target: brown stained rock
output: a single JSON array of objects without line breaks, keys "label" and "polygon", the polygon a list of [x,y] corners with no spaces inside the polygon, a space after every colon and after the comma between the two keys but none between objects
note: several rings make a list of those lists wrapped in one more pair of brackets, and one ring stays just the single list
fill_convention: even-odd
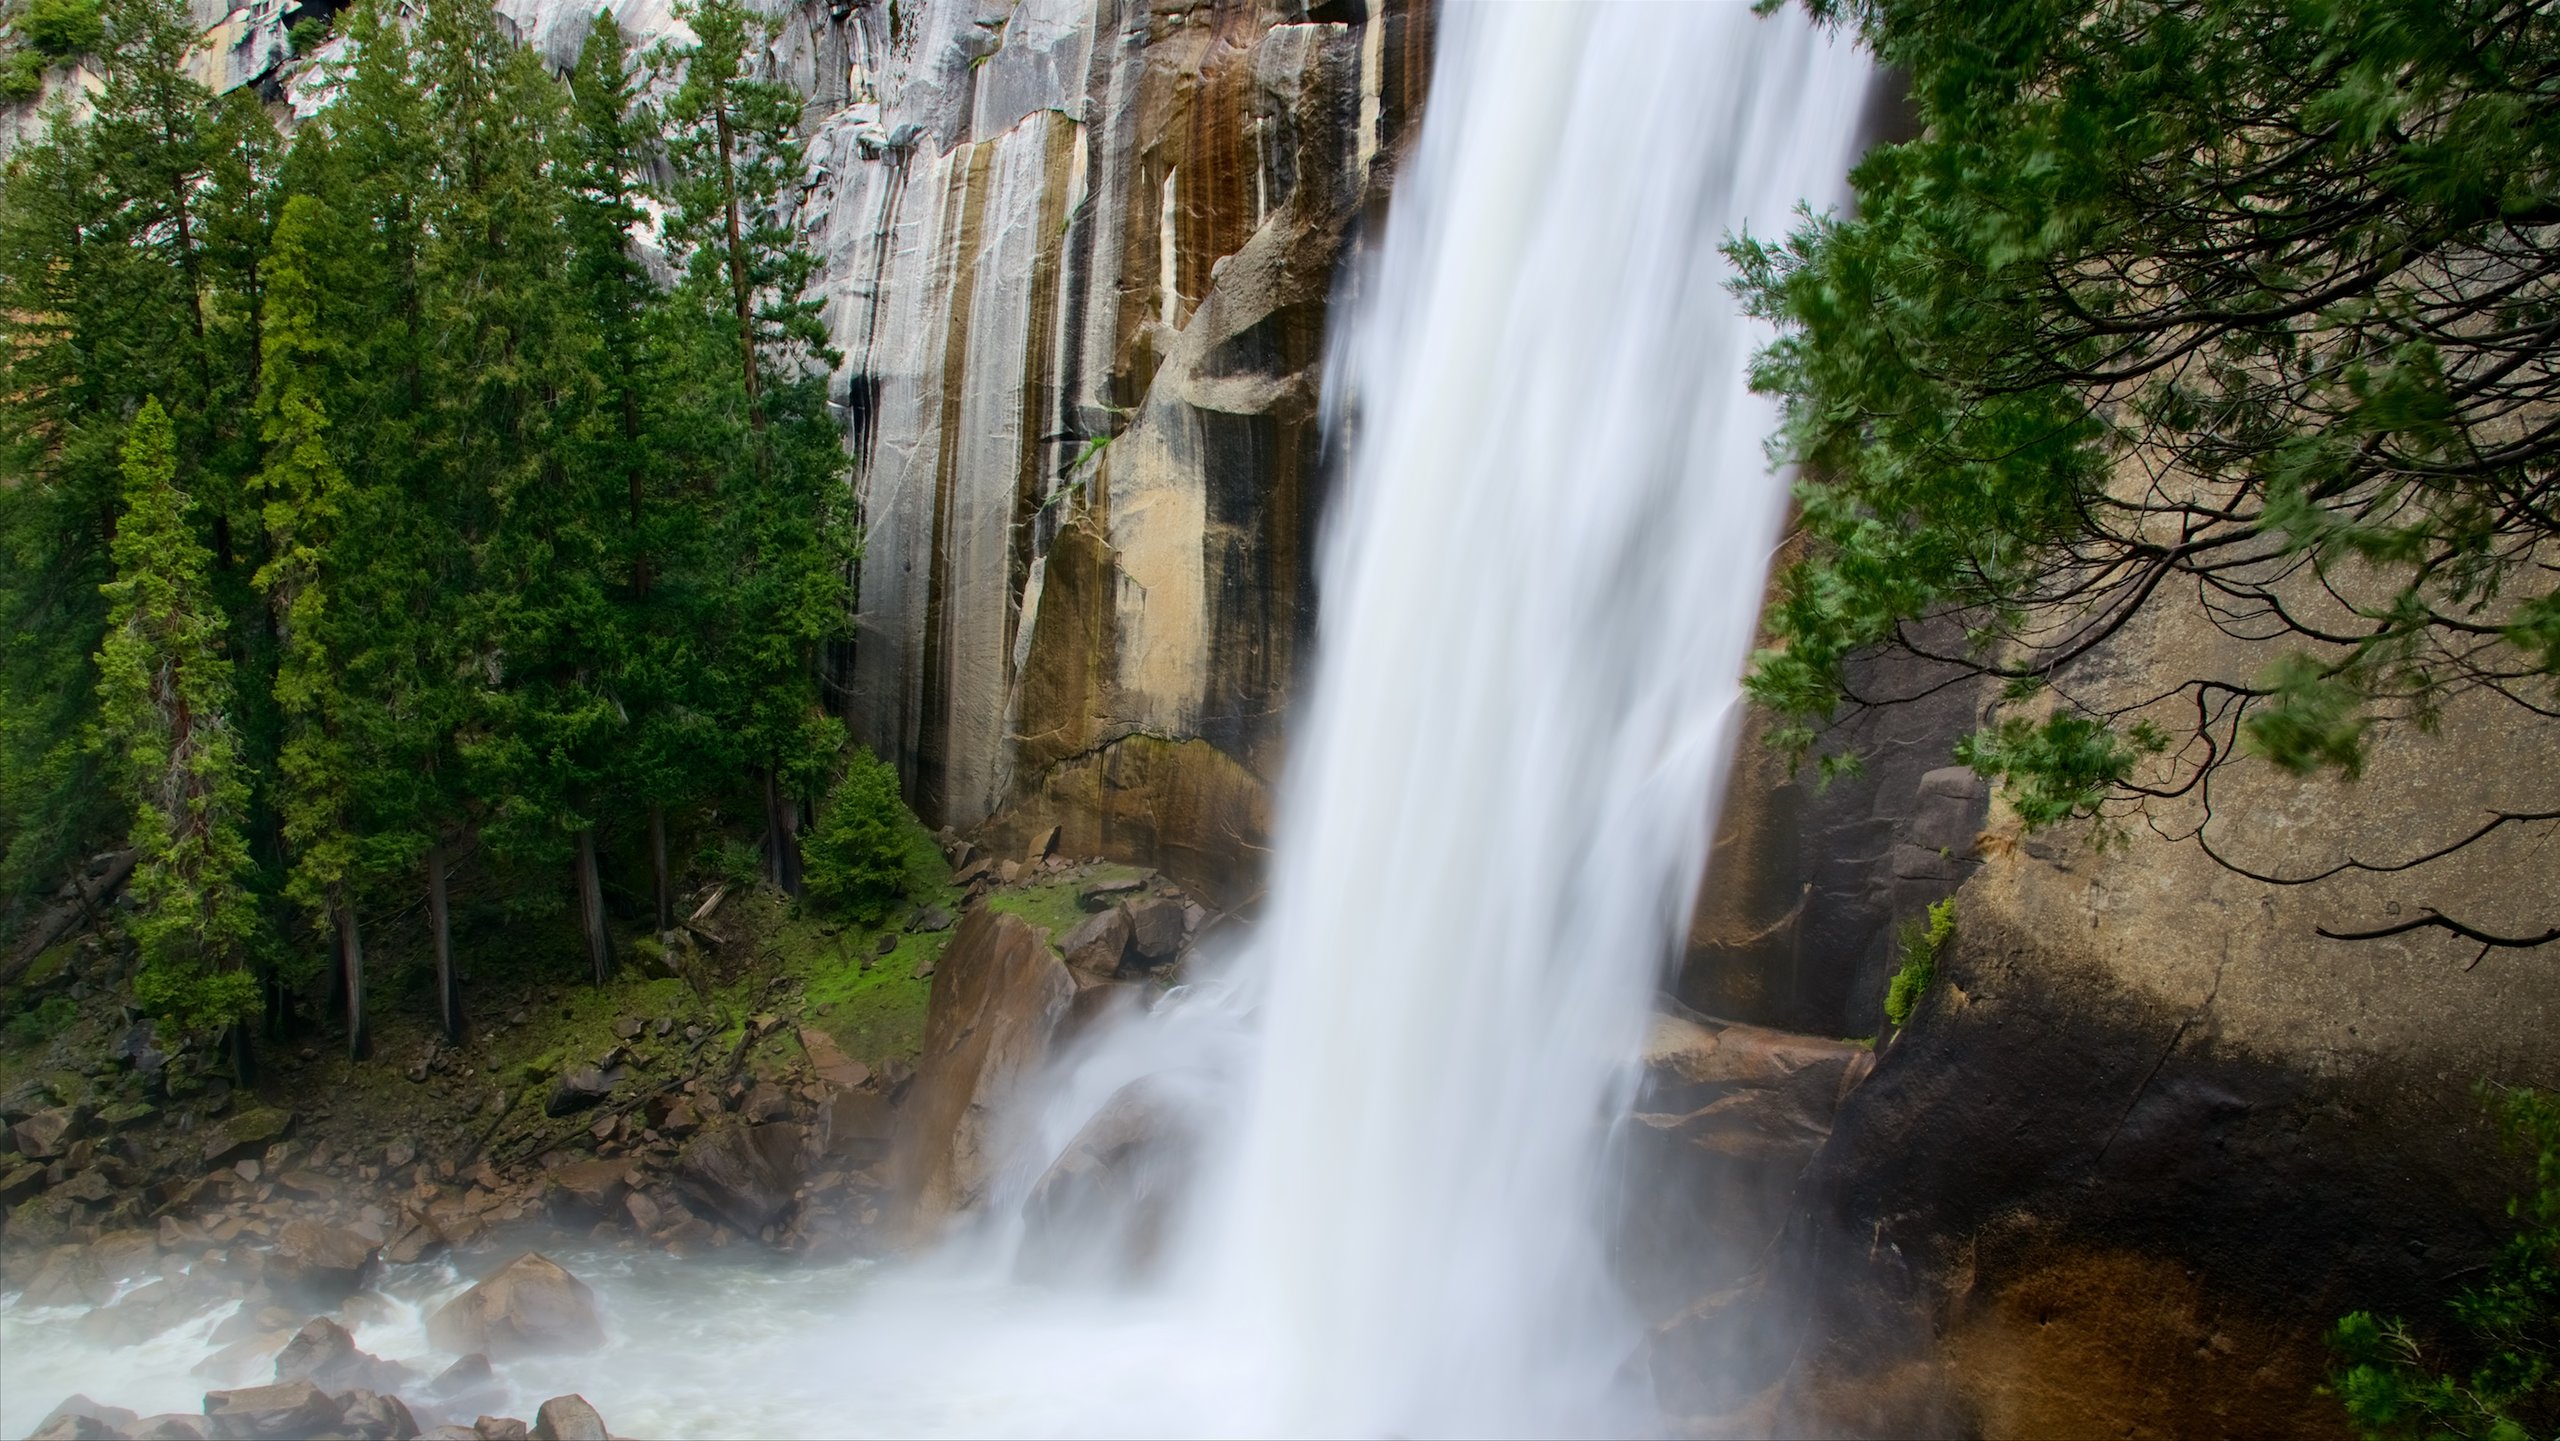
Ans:
[{"label": "brown stained rock", "polygon": [[574,1393],[549,1399],[542,1403],[530,1431],[530,1441],[611,1441],[610,1434],[594,1407],[581,1396]]},{"label": "brown stained rock", "polygon": [[129,1433],[104,1421],[86,1415],[58,1415],[46,1421],[30,1434],[29,1441],[124,1441]]},{"label": "brown stained rock", "polygon": [[207,1441],[208,1435],[205,1419],[200,1414],[163,1413],[141,1419],[127,1432],[133,1441]]},{"label": "brown stained rock", "polygon": [[45,1167],[39,1163],[22,1161],[13,1165],[0,1160],[0,1207],[13,1206],[37,1194],[44,1187]]},{"label": "brown stained rock", "polygon": [[447,1240],[432,1223],[422,1216],[410,1214],[390,1237],[382,1249],[382,1259],[386,1264],[401,1265],[416,1264],[439,1254],[447,1248]]},{"label": "brown stained rock", "polygon": [[624,1077],[624,1070],[618,1066],[579,1065],[568,1068],[556,1081],[545,1101],[544,1109],[547,1116],[558,1118],[593,1107],[607,1098]]},{"label": "brown stained rock", "polygon": [[559,1265],[538,1253],[523,1253],[430,1316],[427,1331],[434,1345],[452,1352],[481,1352],[498,1359],[537,1353],[588,1351],[600,1348],[606,1339],[591,1289]]},{"label": "brown stained rock", "polygon": [[757,1083],[749,1092],[740,1106],[741,1113],[751,1122],[762,1123],[789,1120],[792,1110],[790,1096],[778,1085],[767,1081]]},{"label": "brown stained rock", "polygon": [[644,1194],[633,1192],[624,1198],[625,1209],[633,1228],[645,1235],[655,1234],[663,1219],[663,1214],[657,1204]]},{"label": "brown stained rock", "polygon": [[690,1139],[677,1159],[677,1183],[687,1196],[751,1234],[782,1218],[790,1209],[799,1178],[798,1155],[803,1132],[798,1125],[782,1122],[758,1125],[725,1116]]},{"label": "brown stained rock", "polygon": [[206,1393],[203,1410],[209,1434],[218,1441],[278,1441],[315,1436],[334,1427],[344,1414],[340,1403],[307,1381],[303,1381]]},{"label": "brown stained rock", "polygon": [[551,1218],[562,1225],[590,1226],[618,1212],[631,1184],[630,1163],[619,1158],[571,1162],[551,1168],[546,1174],[544,1186],[544,1207]]},{"label": "brown stained rock", "polygon": [[496,1417],[483,1415],[475,1421],[471,1432],[482,1441],[528,1441],[529,1433],[526,1424],[519,1419],[510,1417]]},{"label": "brown stained rock", "polygon": [[278,1293],[322,1309],[332,1308],[359,1289],[375,1266],[380,1245],[350,1228],[296,1220],[284,1224],[268,1254],[267,1278]]},{"label": "brown stained rock", "polygon": [[1075,985],[1041,931],[1008,914],[980,908],[961,922],[934,978],[917,1080],[900,1107],[890,1155],[895,1188],[914,1228],[928,1227],[981,1196],[994,1164],[990,1131],[994,1117],[1045,1059],[1054,1029],[1074,996]]}]

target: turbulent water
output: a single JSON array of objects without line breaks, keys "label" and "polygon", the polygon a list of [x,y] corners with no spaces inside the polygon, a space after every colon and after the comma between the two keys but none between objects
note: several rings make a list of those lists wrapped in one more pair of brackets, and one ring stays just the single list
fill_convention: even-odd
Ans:
[{"label": "turbulent water", "polygon": [[[1335,346],[1329,402],[1349,461],[1322,555],[1319,668],[1297,719],[1266,918],[1243,954],[1069,1060],[1018,1129],[1021,1152],[984,1224],[937,1257],[890,1271],[776,1273],[612,1255],[570,1262],[596,1281],[621,1340],[611,1352],[515,1373],[524,1401],[578,1388],[621,1433],[1450,1434],[1643,1431],[1652,1424],[1637,1354],[1641,1329],[1610,1283],[1601,1223],[1608,1123],[1625,1110],[1649,998],[1686,924],[1785,491],[1761,451],[1773,417],[1742,383],[1755,332],[1736,315],[1718,240],[1836,199],[1866,81],[1864,61],[1788,12],[1761,19],[1739,2],[1684,6],[1451,8],[1419,147],[1399,181],[1385,245]],[[1044,1261],[1008,1212],[1046,1162],[1121,1085],[1145,1076],[1166,1111],[1207,1120],[1193,1185],[1148,1227],[1157,1262],[1139,1282],[1098,1263],[1125,1234],[1050,1234]],[[42,1393],[74,1386],[148,1410],[201,1328],[87,1371],[48,1350]],[[46,1318],[8,1316],[9,1427]],[[393,1307],[359,1333],[382,1354],[416,1353],[414,1312]],[[424,1272],[399,1282],[415,1302],[456,1283]]]}]

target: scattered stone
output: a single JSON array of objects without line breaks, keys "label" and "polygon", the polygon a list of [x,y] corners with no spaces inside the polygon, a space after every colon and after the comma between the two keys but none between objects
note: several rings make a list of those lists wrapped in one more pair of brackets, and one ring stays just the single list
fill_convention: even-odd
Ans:
[{"label": "scattered stone", "polygon": [[581,1396],[574,1393],[549,1399],[540,1405],[530,1435],[531,1441],[610,1441],[610,1435],[597,1411]]},{"label": "scattered stone", "polygon": [[926,959],[919,962],[910,973],[910,979],[927,979],[936,973],[937,963],[934,959]]},{"label": "scattered stone", "polygon": [[138,1419],[137,1413],[129,1409],[96,1403],[84,1394],[75,1393],[59,1404],[41,1420],[32,1434],[33,1438],[101,1438],[125,1435]]},{"label": "scattered stone", "polygon": [[748,1233],[756,1233],[788,1212],[797,1185],[801,1127],[788,1123],[753,1125],[730,1122],[706,1128],[687,1143],[676,1161],[678,1182],[686,1193]]},{"label": "scattered stone", "polygon": [[1088,911],[1099,911],[1108,909],[1123,899],[1140,893],[1146,885],[1142,876],[1094,882],[1079,889],[1079,904]]},{"label": "scattered stone", "polygon": [[828,1085],[841,1089],[861,1088],[870,1078],[869,1068],[861,1062],[846,1056],[832,1036],[813,1027],[802,1027],[798,1035],[810,1059],[812,1071]]},{"label": "scattered stone", "polygon": [[133,1441],[208,1441],[204,1418],[182,1413],[162,1413],[139,1420],[128,1432]]},{"label": "scattered stone", "polygon": [[634,1040],[641,1036],[645,1025],[638,1017],[626,1017],[616,1022],[613,1028],[615,1035],[625,1041]]},{"label": "scattered stone", "polygon": [[32,1433],[28,1441],[124,1441],[127,1435],[125,1431],[93,1417],[78,1415],[64,1415],[51,1418]]},{"label": "scattered stone", "polygon": [[625,1209],[634,1228],[645,1235],[655,1234],[661,1222],[663,1214],[656,1203],[641,1193],[633,1192],[624,1198]]},{"label": "scattered stone", "polygon": [[206,1393],[203,1408],[210,1434],[221,1441],[263,1441],[267,1438],[306,1438],[334,1428],[344,1413],[339,1403],[307,1380],[273,1385]]},{"label": "scattered stone", "polygon": [[1182,907],[1183,925],[1186,934],[1195,934],[1205,922],[1208,914],[1204,908],[1195,903],[1186,902]]},{"label": "scattered stone", "polygon": [[497,1358],[551,1351],[582,1351],[600,1348],[605,1339],[591,1289],[563,1268],[538,1253],[522,1254],[436,1312],[427,1322],[430,1342],[452,1352],[482,1352]]},{"label": "scattered stone", "polygon": [[1128,902],[1125,908],[1129,917],[1131,934],[1130,947],[1131,957],[1139,964],[1151,969],[1162,966],[1175,958],[1185,935],[1182,902],[1167,897],[1148,897]]},{"label": "scattered stone", "polygon": [[335,1322],[324,1317],[311,1319],[286,1344],[275,1360],[275,1378],[278,1383],[305,1380],[332,1391],[354,1388],[366,1392],[392,1392],[415,1380],[415,1373],[403,1365],[372,1356],[357,1347],[351,1334]]},{"label": "scattered stone", "polygon": [[989,874],[992,868],[989,858],[981,856],[967,861],[954,872],[952,879],[954,885],[966,886]]},{"label": "scattered stone", "polygon": [[569,1068],[557,1080],[545,1103],[545,1115],[556,1118],[590,1108],[605,1100],[625,1076],[620,1067],[582,1065]]},{"label": "scattered stone", "polygon": [[84,1134],[88,1117],[83,1109],[71,1106],[59,1106],[36,1112],[10,1128],[11,1136],[19,1153],[32,1160],[43,1161],[60,1157]]},{"label": "scattered stone", "polygon": [[419,1441],[479,1441],[481,1432],[472,1427],[450,1424],[444,1424],[423,1432]]},{"label": "scattered stone", "polygon": [[477,1418],[471,1433],[482,1441],[528,1441],[528,1428],[519,1418],[484,1416]]},{"label": "scattered stone", "polygon": [[232,1170],[244,1182],[255,1186],[264,1172],[261,1161],[255,1158],[244,1158],[233,1165]]},{"label": "scattered stone", "polygon": [[699,1111],[691,1102],[680,1097],[661,1096],[653,1099],[650,1105],[651,1124],[654,1129],[668,1136],[680,1138],[693,1134],[702,1124]]},{"label": "scattered stone", "polygon": [[953,918],[949,910],[939,905],[929,905],[918,908],[907,923],[907,929],[912,932],[929,933],[947,930],[953,925]]},{"label": "scattered stone", "polygon": [[383,1164],[386,1170],[397,1170],[414,1163],[417,1153],[413,1144],[404,1139],[392,1141],[385,1149]]},{"label": "scattered stone", "polygon": [[298,1220],[285,1224],[268,1256],[267,1278],[280,1295],[293,1296],[319,1309],[333,1308],[361,1287],[378,1258],[379,1245],[349,1228]]},{"label": "scattered stone", "polygon": [[897,934],[893,933],[882,933],[874,944],[873,952],[876,957],[885,957],[893,953],[900,943]]},{"label": "scattered stone", "polygon": [[790,1097],[782,1088],[768,1081],[762,1081],[755,1085],[745,1098],[741,1111],[751,1122],[760,1123],[787,1120],[791,1113]]},{"label": "scattered stone", "polygon": [[278,1188],[287,1192],[311,1198],[324,1198],[332,1194],[336,1188],[329,1178],[307,1169],[296,1168],[279,1173],[274,1179]]},{"label": "scattered stone", "polygon": [[1009,859],[998,863],[994,871],[1000,884],[1009,886],[1018,882],[1023,874],[1023,868],[1020,862]]},{"label": "scattered stone", "polygon": [[216,1127],[204,1143],[202,1154],[206,1166],[216,1166],[264,1149],[287,1134],[294,1122],[291,1113],[277,1108],[257,1107],[233,1114]]},{"label": "scattered stone", "polygon": [[157,1109],[148,1103],[140,1101],[128,1101],[109,1106],[101,1111],[97,1118],[99,1129],[109,1133],[120,1132],[146,1123],[158,1114]]},{"label": "scattered stone", "polygon": [[343,1413],[334,1434],[356,1437],[363,1441],[412,1441],[420,1434],[414,1416],[398,1396],[358,1387],[339,1397]]},{"label": "scattered stone", "polygon": [[1053,825],[1034,834],[1027,849],[1024,859],[1026,866],[1036,866],[1050,858],[1054,852],[1061,837],[1061,827]]},{"label": "scattered stone", "polygon": [[0,1166],[0,1206],[13,1206],[42,1190],[46,1170],[42,1165],[31,1162],[22,1162],[12,1167]]},{"label": "scattered stone", "polygon": [[551,1169],[546,1179],[544,1201],[546,1212],[560,1225],[582,1227],[591,1226],[618,1211],[631,1183],[628,1164],[620,1160],[602,1160],[571,1162]]},{"label": "scattered stone", "polygon": [[1126,906],[1113,906],[1082,921],[1059,944],[1067,965],[1077,979],[1080,988],[1117,976],[1129,944],[1131,928]]},{"label": "scattered stone", "polygon": [[54,1189],[54,1196],[88,1204],[103,1204],[115,1195],[115,1187],[98,1169],[84,1169]]},{"label": "scattered stone", "polygon": [[381,1254],[385,1263],[397,1265],[416,1264],[442,1252],[448,1245],[446,1238],[426,1218],[411,1216],[400,1230],[386,1242]]}]

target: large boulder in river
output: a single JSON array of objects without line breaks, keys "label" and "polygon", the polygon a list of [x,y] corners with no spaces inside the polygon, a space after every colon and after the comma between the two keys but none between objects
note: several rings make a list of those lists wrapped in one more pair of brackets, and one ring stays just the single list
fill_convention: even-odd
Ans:
[{"label": "large boulder in river", "polygon": [[980,907],[962,920],[933,977],[924,1044],[916,1079],[901,1108],[892,1148],[892,1179],[911,1229],[922,1229],[982,1198],[996,1158],[995,1128],[1009,1101],[1046,1058],[1053,1033],[1075,995],[1076,985],[1041,931],[1014,916]]},{"label": "large boulder in river", "polygon": [[357,1388],[380,1392],[393,1392],[417,1378],[409,1368],[362,1351],[346,1329],[323,1316],[308,1321],[276,1357],[275,1378],[279,1383],[306,1380],[334,1392]]},{"label": "large boulder in river", "polygon": [[511,1261],[429,1317],[427,1328],[430,1341],[447,1352],[480,1352],[498,1360],[534,1353],[588,1351],[600,1348],[606,1341],[592,1291],[564,1268],[539,1253],[526,1253]]},{"label": "large boulder in river", "polygon": [[723,1116],[688,1140],[677,1159],[677,1182],[682,1191],[751,1236],[783,1218],[791,1208],[798,1183],[802,1127],[788,1122],[752,1124],[734,1116]]},{"label": "large boulder in river", "polygon": [[1170,1223],[1194,1177],[1199,1144],[1212,1104],[1203,1079],[1193,1074],[1148,1076],[1123,1087],[1100,1108],[1036,1182],[1023,1203],[1024,1232],[1016,1268],[1028,1279],[1124,1279],[1145,1273],[1165,1250]]},{"label": "large boulder in river", "polygon": [[531,1441],[611,1441],[610,1434],[596,1409],[580,1395],[572,1393],[542,1402],[530,1431]]},{"label": "large boulder in river", "polygon": [[265,1277],[279,1295],[320,1309],[333,1307],[360,1288],[374,1268],[380,1249],[376,1243],[351,1229],[298,1220],[284,1225],[267,1257]]},{"label": "large boulder in river", "polygon": [[287,1383],[206,1393],[203,1408],[210,1434],[219,1441],[263,1441],[313,1437],[333,1429],[342,1419],[343,1405],[306,1380]]}]

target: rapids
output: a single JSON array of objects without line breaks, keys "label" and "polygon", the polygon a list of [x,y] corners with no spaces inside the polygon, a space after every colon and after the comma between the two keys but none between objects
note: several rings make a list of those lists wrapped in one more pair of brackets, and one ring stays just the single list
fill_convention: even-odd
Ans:
[{"label": "rapids", "polygon": [[[1740,2],[1675,6],[1453,5],[1444,17],[1426,119],[1358,302],[1338,307],[1326,401],[1346,467],[1327,518],[1317,662],[1295,719],[1267,907],[1243,949],[1062,1062],[1040,1113],[1016,1118],[1017,1159],[980,1222],[918,1262],[800,1272],[609,1253],[558,1253],[600,1291],[618,1343],[604,1354],[512,1368],[521,1406],[575,1388],[622,1434],[1457,1434],[1643,1432],[1655,1425],[1637,1356],[1643,1329],[1611,1283],[1601,1222],[1609,1122],[1625,1112],[1649,1001],[1687,925],[1787,488],[1762,451],[1775,416],[1743,383],[1758,332],[1737,313],[1718,241],[1744,225],[1764,235],[1840,198],[1868,62],[1790,8],[1761,18]],[[1041,1286],[1016,1280],[1024,1229],[1010,1213],[1049,1159],[1122,1084],[1146,1076],[1206,1124],[1198,1171],[1157,1238],[1160,1263],[1141,1279],[1077,1270]],[[69,1389],[128,1406],[193,1405],[208,1320],[126,1353],[84,1352],[61,1316],[0,1312],[6,1383],[0,1430],[18,1435]],[[417,1267],[358,1341],[394,1359],[423,1353],[417,1310],[459,1285],[449,1270]]]}]

